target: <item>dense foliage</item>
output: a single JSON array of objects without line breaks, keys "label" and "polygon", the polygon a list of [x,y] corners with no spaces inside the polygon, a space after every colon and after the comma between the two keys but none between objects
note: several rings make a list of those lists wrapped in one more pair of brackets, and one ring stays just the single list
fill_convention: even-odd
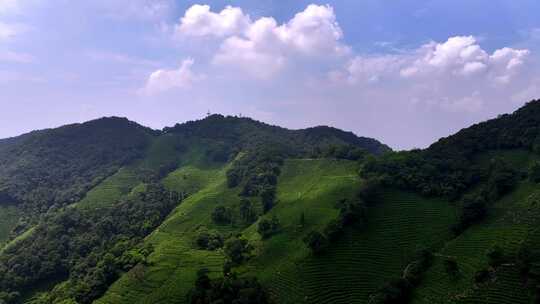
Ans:
[{"label": "dense foliage", "polygon": [[[380,186],[379,182],[375,180],[366,180],[362,185],[355,199],[353,200],[342,199],[336,204],[339,209],[339,214],[337,218],[329,222],[324,228],[322,232],[316,231],[312,231],[305,236],[303,240],[305,244],[314,254],[318,254],[322,252],[333,242],[337,241],[344,231],[346,227],[354,225],[359,229],[367,222],[366,211],[366,207],[373,201]],[[300,227],[304,227],[305,221],[304,213],[302,214],[300,220]]]},{"label": "dense foliage", "polygon": [[418,250],[415,259],[409,263],[407,267],[404,269],[403,274],[400,278],[394,278],[385,284],[370,297],[369,304],[406,304],[410,302],[414,287],[418,285],[421,281],[423,273],[430,267],[433,262],[433,254],[430,250],[423,248]]},{"label": "dense foliage", "polygon": [[0,146],[0,203],[10,202],[15,203],[24,211],[23,216],[15,229],[16,235],[34,224],[39,216],[51,209],[56,209],[79,200],[91,188],[126,164],[142,156],[150,142],[154,132],[125,119],[117,118],[104,118],[81,124],[70,125],[55,129],[38,131],[5,141]]},{"label": "dense foliage", "polygon": [[519,178],[519,174],[502,159],[493,159],[487,171],[488,178],[484,186],[474,193],[465,195],[463,199],[461,212],[459,216],[458,223],[452,227],[454,233],[459,234],[471,225],[483,219],[487,214],[491,204],[513,189]]},{"label": "dense foliage", "polygon": [[264,239],[268,238],[273,235],[279,232],[281,226],[279,221],[277,217],[273,216],[270,220],[266,219],[261,219],[258,225],[257,231],[261,236]]},{"label": "dense foliage", "polygon": [[428,195],[446,196],[454,200],[462,195],[465,191],[485,178],[486,173],[476,163],[474,159],[479,153],[492,150],[511,149],[525,149],[536,152],[540,152],[540,100],[530,102],[525,106],[512,114],[503,115],[495,119],[484,122],[463,130],[454,135],[440,140],[425,150],[417,150],[389,154],[377,159],[373,158],[365,164],[362,173],[365,177],[374,176],[381,177],[386,184],[409,190],[413,190]]},{"label": "dense foliage", "polygon": [[190,292],[189,299],[189,303],[194,304],[262,304],[270,303],[266,292],[257,279],[252,277],[246,278],[238,278],[235,274],[227,275],[223,278],[211,280],[206,269],[201,269],[197,275],[198,277],[195,283],[195,288]]},{"label": "dense foliage", "polygon": [[[177,193],[166,191],[160,184],[148,184],[146,190],[134,197],[119,202],[103,214],[82,211],[76,208],[68,207],[49,218],[44,219],[30,236],[14,244],[5,250],[0,257],[0,289],[9,292],[22,292],[39,282],[61,278],[69,278],[68,284],[63,289],[53,291],[49,297],[71,298],[80,303],[90,303],[102,294],[113,281],[123,272],[127,271],[145,259],[151,251],[149,247],[136,249],[140,241],[161,223],[168,214],[180,201]],[[47,299],[43,301],[46,303],[51,299]]]}]

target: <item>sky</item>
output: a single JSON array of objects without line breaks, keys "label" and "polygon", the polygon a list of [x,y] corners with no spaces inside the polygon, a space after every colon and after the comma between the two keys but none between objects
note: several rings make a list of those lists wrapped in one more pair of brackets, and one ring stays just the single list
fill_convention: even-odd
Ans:
[{"label": "sky", "polygon": [[266,0],[255,1],[103,0],[0,0],[0,138],[15,136],[30,131],[107,116],[122,116],[156,129],[186,121],[203,118],[207,112],[247,116],[269,123],[295,129],[319,125],[329,125],[379,140],[398,150],[424,147],[469,125],[513,111],[529,101],[540,97],[540,0],[394,0],[288,1]]}]

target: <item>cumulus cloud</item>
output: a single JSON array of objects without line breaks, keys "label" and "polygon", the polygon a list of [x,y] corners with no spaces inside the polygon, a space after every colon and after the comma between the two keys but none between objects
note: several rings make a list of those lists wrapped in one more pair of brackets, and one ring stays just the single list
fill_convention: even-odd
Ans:
[{"label": "cumulus cloud", "polygon": [[490,54],[479,45],[475,37],[471,36],[457,36],[450,38],[444,42],[431,42],[409,52],[393,55],[373,55],[367,56],[357,55],[342,68],[331,72],[330,79],[334,82],[364,88],[369,87],[373,90],[382,89],[398,91],[400,96],[408,100],[414,100],[416,105],[423,103],[431,107],[436,106],[446,111],[455,112],[480,112],[486,104],[485,96],[496,87],[504,87],[510,85],[520,74],[521,69],[526,61],[530,51],[525,49],[501,48]]},{"label": "cumulus cloud", "polygon": [[263,17],[254,21],[239,8],[227,7],[219,13],[211,12],[209,6],[203,5],[195,5],[188,9],[177,27],[177,32],[187,36],[214,37],[222,40],[219,49],[212,60],[214,64],[243,70],[255,76],[266,78],[274,75],[289,63],[297,61],[329,58],[348,54],[349,48],[341,42],[343,35],[342,31],[338,24],[332,7],[328,6],[310,5],[303,11],[298,13],[286,23],[279,25],[273,17]]},{"label": "cumulus cloud", "polygon": [[189,8],[181,19],[180,24],[175,28],[178,34],[190,36],[210,36],[223,37],[231,35],[239,34],[248,28],[251,23],[250,17],[242,12],[241,8],[228,6],[219,13],[212,12],[209,5],[200,5],[196,4]]},{"label": "cumulus cloud", "polygon": [[401,76],[405,77],[424,76],[432,77],[449,76],[468,76],[480,74],[486,75],[493,81],[499,83],[505,83],[509,82],[515,70],[521,66],[529,52],[528,50],[520,50],[509,48],[504,48],[497,50],[491,55],[478,44],[476,38],[472,36],[458,36],[449,38],[446,42],[440,43],[432,42],[423,46],[416,51],[418,58],[413,62],[402,68],[401,72]]},{"label": "cumulus cloud", "polygon": [[202,79],[203,76],[199,75],[192,71],[192,67],[194,63],[194,59],[187,59],[183,61],[178,69],[170,70],[160,69],[153,72],[149,77],[141,93],[145,95],[153,95],[173,89],[184,89],[189,88],[196,82]]},{"label": "cumulus cloud", "polygon": [[[393,53],[364,55],[355,53],[343,40],[343,32],[339,25],[332,6],[311,4],[282,24],[272,17],[253,18],[240,8],[229,6],[220,11],[213,11],[209,5],[194,5],[189,8],[176,26],[175,34],[182,39],[204,39],[210,43],[210,69],[217,68],[226,73],[225,79],[244,77],[266,80],[296,79],[295,86],[304,85],[311,88],[335,90],[337,86],[347,87],[351,95],[366,96],[376,96],[380,99],[391,99],[399,102],[428,107],[450,112],[476,113],[483,111],[494,94],[499,94],[505,90],[514,92],[519,87],[512,82],[522,82],[521,71],[530,54],[530,50],[505,47],[491,52],[482,47],[475,36],[455,36],[441,42],[432,41],[415,49]],[[330,76],[323,79],[322,74]],[[509,100],[512,93],[507,93]]]},{"label": "cumulus cloud", "polygon": [[379,56],[356,56],[345,66],[346,73],[343,74],[335,70],[333,75],[331,75],[334,80],[341,81],[345,80],[350,84],[374,84],[386,80],[399,73],[400,66],[402,66],[405,58],[401,56],[391,55],[383,55]]}]

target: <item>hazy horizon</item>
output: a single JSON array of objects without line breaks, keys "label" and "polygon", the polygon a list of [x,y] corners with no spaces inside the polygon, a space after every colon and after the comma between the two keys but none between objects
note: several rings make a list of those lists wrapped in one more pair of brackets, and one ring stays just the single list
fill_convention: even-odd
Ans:
[{"label": "hazy horizon", "polygon": [[246,116],[268,123],[292,129],[326,125],[353,132],[359,136],[372,137],[397,150],[424,147],[465,127],[513,111],[532,99],[540,98],[540,25],[538,0],[450,1],[409,0],[390,3],[372,0],[362,1],[297,1],[293,3],[268,0],[260,1],[221,1],[125,0],[84,2],[29,0],[0,0],[0,106],[0,138],[12,137],[31,131],[110,116],[125,117],[142,125],[157,129],[183,122],[203,118],[207,112]]}]

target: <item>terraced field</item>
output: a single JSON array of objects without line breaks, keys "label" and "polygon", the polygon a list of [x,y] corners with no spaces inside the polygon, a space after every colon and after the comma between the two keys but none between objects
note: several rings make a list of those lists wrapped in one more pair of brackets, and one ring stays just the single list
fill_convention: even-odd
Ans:
[{"label": "terraced field", "polygon": [[[487,261],[486,252],[495,245],[502,247],[507,255],[511,256],[515,254],[521,242],[526,239],[530,229],[534,227],[530,225],[538,220],[538,210],[532,210],[526,207],[531,198],[538,190],[536,185],[525,183],[510,195],[497,202],[494,211],[487,220],[480,225],[473,226],[457,238],[448,243],[441,252],[434,265],[426,274],[424,282],[416,291],[416,299],[413,303],[452,303],[461,298],[467,298],[468,304],[478,298],[476,289],[471,289],[474,275],[476,271],[487,268]],[[457,279],[449,277],[444,270],[442,264],[443,256],[451,256],[457,260],[460,270],[460,275]],[[499,289],[506,293],[508,298],[515,293],[516,284],[515,279],[507,281],[502,276],[497,279]],[[511,297],[512,301],[508,303],[528,303],[522,301],[522,295]],[[500,273],[506,274],[512,271],[508,270]],[[479,301],[478,303],[497,303]],[[509,288],[503,288],[506,284]],[[517,289],[523,291],[523,288]]]},{"label": "terraced field", "polygon": [[417,250],[422,247],[438,248],[450,237],[448,227],[455,221],[455,211],[447,202],[439,200],[427,200],[416,195],[397,191],[384,192],[379,205],[371,208],[368,213],[369,222],[366,227],[349,230],[344,237],[323,256],[309,258],[300,265],[300,271],[306,284],[307,292],[313,296],[306,299],[305,303],[367,303],[370,294],[390,279],[401,275],[402,271],[410,261]]},{"label": "terraced field", "polygon": [[[219,204],[230,206],[238,203],[239,199],[235,191],[227,189],[225,183],[225,168],[208,172],[200,168],[180,168],[168,176],[165,180],[165,184],[173,189],[184,184],[193,177],[198,182],[190,183],[192,186],[198,184],[206,186],[188,198],[174,211],[165,222],[148,237],[147,242],[154,244],[155,250],[150,257],[150,266],[145,269],[143,277],[136,277],[129,273],[123,276],[119,281],[114,284],[103,298],[96,303],[184,303],[188,292],[192,287],[196,275],[196,271],[204,267],[217,274],[221,272],[224,259],[221,252],[211,252],[194,249],[193,242],[198,230],[203,226],[225,233],[238,230],[239,228],[227,226],[217,226],[212,223],[210,216],[213,209]],[[207,180],[202,180],[203,176],[207,176]]]},{"label": "terraced field", "polygon": [[[353,162],[330,160],[292,160],[286,162],[278,186],[278,203],[265,217],[276,216],[280,221],[282,228],[281,233],[263,242],[255,231],[256,224],[248,228],[244,233],[251,242],[258,245],[259,255],[251,261],[244,271],[257,276],[265,286],[268,286],[277,303],[302,303],[306,294],[303,275],[300,268],[301,262],[311,255],[301,240],[307,233],[313,230],[322,230],[327,223],[338,216],[336,206],[340,199],[350,199],[356,194],[360,181],[356,173],[356,167]],[[305,216],[305,225],[303,229],[299,229],[300,217],[303,212]]]},{"label": "terraced field", "polygon": [[[518,188],[494,204],[487,219],[480,223],[470,228],[458,237],[447,243],[438,255],[433,266],[428,270],[422,283],[415,291],[414,303],[529,303],[530,299],[527,295],[527,291],[516,278],[516,271],[509,268],[503,269],[498,273],[496,282],[484,288],[474,288],[473,280],[475,272],[488,267],[486,252],[495,245],[502,247],[508,256],[514,256],[520,245],[537,228],[540,218],[540,189],[537,185],[524,181],[519,184]],[[529,162],[537,157],[528,155],[518,151],[504,153],[505,160],[511,161],[515,168],[525,170]],[[458,278],[452,278],[446,274],[443,266],[444,257],[454,257],[459,264],[460,274]],[[495,300],[494,292],[500,292],[505,294],[499,302]]]},{"label": "terraced field", "polygon": [[[284,232],[267,242],[261,242],[256,230],[256,224],[246,228],[241,226],[221,226],[213,224],[209,216],[216,205],[221,204],[234,208],[239,204],[238,189],[227,189],[225,176],[226,168],[216,169],[204,169],[193,166],[181,168],[169,175],[164,181],[167,186],[180,189],[184,186],[203,187],[192,195],[181,204],[171,215],[147,240],[155,245],[155,252],[150,258],[152,266],[148,267],[142,279],[135,279],[130,273],[124,276],[109,289],[108,293],[96,303],[185,303],[187,294],[194,284],[196,270],[204,267],[209,269],[213,275],[221,275],[224,258],[221,251],[211,252],[194,249],[193,240],[198,230],[203,227],[226,234],[242,232],[255,246],[260,257],[238,271],[247,272],[260,269],[261,280],[274,280],[264,274],[274,274],[276,269],[288,268],[282,263],[290,263],[290,253],[298,255],[299,259],[306,256],[308,252],[300,241],[308,227],[313,229],[320,228],[337,215],[337,211],[334,206],[338,199],[352,194],[358,182],[352,162],[294,160],[286,162],[278,187],[278,203],[268,216],[277,215],[283,226]],[[305,232],[297,231],[299,217],[303,211],[306,215],[307,226]],[[297,250],[283,250],[283,245],[296,246]],[[279,289],[272,289],[282,294],[286,294]],[[268,262],[264,264],[255,263],[262,260]]]},{"label": "terraced field", "polygon": [[88,209],[101,209],[109,206],[128,193],[136,186],[140,183],[140,182],[135,173],[133,168],[129,167],[124,167],[114,174],[89,191],[83,199],[76,204],[78,207]]},{"label": "terraced field", "polygon": [[[215,206],[221,204],[235,209],[239,204],[238,189],[228,189],[225,184],[226,167],[190,165],[183,166],[166,177],[163,182],[169,188],[179,191],[187,191],[190,195],[147,240],[155,246],[155,252],[150,256],[151,265],[146,268],[143,276],[128,273],[112,286],[104,297],[95,303],[186,303],[187,295],[193,284],[196,271],[201,268],[208,268],[213,276],[220,276],[224,258],[222,251],[210,252],[196,249],[192,242],[200,229],[216,230],[223,234],[240,233],[255,246],[254,258],[236,270],[242,275],[256,275],[268,289],[275,303],[367,303],[371,294],[390,279],[399,276],[419,248],[428,247],[437,252],[434,265],[426,272],[423,282],[415,291],[413,303],[526,303],[530,297],[523,290],[518,273],[511,267],[503,267],[497,270],[496,279],[477,289],[472,282],[475,271],[487,267],[485,252],[495,244],[504,247],[507,254],[512,255],[538,221],[540,213],[535,211],[540,194],[537,186],[523,181],[516,190],[496,203],[488,219],[453,240],[449,228],[457,219],[457,206],[441,199],[428,199],[415,194],[388,189],[381,193],[378,203],[368,209],[368,223],[362,227],[349,228],[341,239],[322,255],[313,257],[303,243],[302,238],[311,230],[322,230],[328,222],[338,215],[336,204],[340,199],[352,199],[362,181],[357,176],[356,164],[344,160],[287,160],[278,181],[277,205],[264,217],[276,216],[282,225],[281,232],[267,240],[262,241],[256,231],[257,223],[247,227],[240,225],[219,226],[212,223],[210,215]],[[444,272],[443,261],[446,256],[457,258],[461,274],[458,279],[451,278]],[[521,169],[527,162],[517,153],[508,155]],[[305,228],[299,226],[301,214],[305,215]]]},{"label": "terraced field", "polygon": [[466,297],[455,302],[462,304],[489,304],[493,303],[508,304],[531,303],[531,298],[527,291],[527,289],[519,272],[514,265],[510,265],[506,266],[501,266],[495,273],[493,281],[487,283],[476,288]]}]

